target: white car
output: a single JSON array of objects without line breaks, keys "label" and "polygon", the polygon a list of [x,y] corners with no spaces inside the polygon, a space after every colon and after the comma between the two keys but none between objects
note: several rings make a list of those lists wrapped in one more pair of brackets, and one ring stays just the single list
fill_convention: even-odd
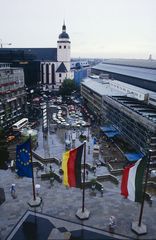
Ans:
[{"label": "white car", "polygon": [[62,117],[61,122],[65,122],[65,118],[64,120]]},{"label": "white car", "polygon": [[55,121],[59,124],[62,122],[59,120]]}]

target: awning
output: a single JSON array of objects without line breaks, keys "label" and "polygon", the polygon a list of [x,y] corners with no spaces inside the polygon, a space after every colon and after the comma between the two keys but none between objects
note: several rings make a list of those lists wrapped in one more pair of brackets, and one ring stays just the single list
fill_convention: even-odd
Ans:
[{"label": "awning", "polygon": [[109,138],[113,137],[119,134],[119,132],[117,131],[114,131],[110,132],[105,132],[105,135]]},{"label": "awning", "polygon": [[116,129],[112,126],[111,125],[109,126],[100,127],[100,129],[104,132],[116,131]]},{"label": "awning", "polygon": [[132,161],[130,162],[136,161],[142,158],[144,155],[143,153],[126,153],[124,154],[128,161]]},{"label": "awning", "polygon": [[100,128],[108,138],[111,138],[115,136],[120,134],[118,130],[117,130],[111,125],[107,126],[101,127]]}]

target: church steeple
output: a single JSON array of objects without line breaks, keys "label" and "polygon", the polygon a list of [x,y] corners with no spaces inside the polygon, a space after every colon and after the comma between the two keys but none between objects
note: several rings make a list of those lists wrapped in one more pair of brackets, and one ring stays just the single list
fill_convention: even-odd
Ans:
[{"label": "church steeple", "polygon": [[66,32],[66,30],[65,19],[62,26],[62,32],[59,36],[59,39],[69,39],[69,36]]},{"label": "church steeple", "polygon": [[65,20],[63,21],[62,32],[66,32],[66,29]]},{"label": "church steeple", "polygon": [[57,61],[61,64],[63,62],[67,70],[67,72],[70,72],[70,50],[71,52],[70,44],[71,44],[68,33],[66,32],[66,28],[65,21],[63,21],[62,30],[62,32],[59,36],[59,38],[57,42]]}]

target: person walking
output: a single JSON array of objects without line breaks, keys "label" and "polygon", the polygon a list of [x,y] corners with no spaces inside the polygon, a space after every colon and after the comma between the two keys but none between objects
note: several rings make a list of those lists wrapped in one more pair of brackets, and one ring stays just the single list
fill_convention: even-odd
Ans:
[{"label": "person walking", "polygon": [[101,197],[103,197],[104,190],[102,186],[101,189]]},{"label": "person walking", "polygon": [[86,170],[86,180],[88,180],[88,174],[89,174],[88,170]]},{"label": "person walking", "polygon": [[14,198],[15,200],[16,196],[15,184],[12,184],[10,190],[10,191],[12,198]]},{"label": "person walking", "polygon": [[112,233],[114,233],[116,226],[116,218],[113,216],[112,215],[109,219],[109,231]]}]

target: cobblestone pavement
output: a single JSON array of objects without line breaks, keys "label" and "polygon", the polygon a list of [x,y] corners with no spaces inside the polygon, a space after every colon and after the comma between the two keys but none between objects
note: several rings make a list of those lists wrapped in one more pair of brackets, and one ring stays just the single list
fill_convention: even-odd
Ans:
[{"label": "cobblestone pavement", "polygon": [[[89,219],[84,221],[84,224],[88,226],[97,228],[108,231],[109,216],[113,215],[117,218],[117,226],[115,232],[116,233],[125,235],[129,237],[136,238],[136,234],[131,231],[131,224],[133,220],[138,220],[140,208],[140,205],[123,198],[120,194],[120,186],[117,186],[110,182],[103,182],[104,190],[103,198],[98,190],[95,195],[92,195],[90,189],[86,189],[85,198],[85,207],[91,212]],[[6,197],[6,201],[0,206],[0,239],[4,240],[17,222],[25,212],[26,210],[30,209],[27,203],[32,197],[32,190],[31,179],[27,178],[17,178],[14,173],[9,170],[5,171],[0,170],[0,186],[4,188]],[[34,182],[41,185],[40,194],[43,200],[43,204],[37,208],[37,211],[53,216],[78,223],[82,223],[75,215],[77,209],[81,207],[82,201],[82,192],[80,189],[72,188],[68,189],[61,184],[55,181],[53,186],[51,186],[49,181],[42,181],[38,177]],[[147,224],[148,232],[146,235],[138,237],[141,239],[154,239],[156,236],[155,220],[156,210],[156,203],[154,200],[151,207],[145,202],[143,217],[143,222]],[[12,183],[16,183],[16,190],[17,198],[13,199],[10,194],[10,187]]]}]

